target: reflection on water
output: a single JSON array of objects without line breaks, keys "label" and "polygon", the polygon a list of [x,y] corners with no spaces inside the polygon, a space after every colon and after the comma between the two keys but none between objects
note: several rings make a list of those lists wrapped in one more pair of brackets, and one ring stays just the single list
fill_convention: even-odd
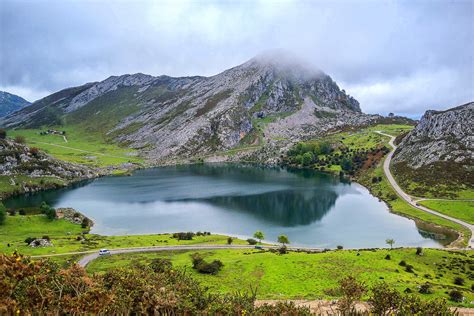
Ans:
[{"label": "reflection on water", "polygon": [[419,233],[413,221],[389,213],[385,205],[369,194],[367,190],[359,185],[342,181],[336,177],[308,170],[290,170],[238,164],[214,164],[210,165],[188,165],[139,170],[129,177],[107,177],[81,183],[70,188],[37,193],[29,196],[22,196],[6,201],[7,207],[23,207],[40,204],[43,200],[56,207],[73,207],[91,217],[95,222],[92,232],[103,234],[138,234],[183,231],[207,231],[242,236],[250,236],[257,230],[265,231],[267,240],[274,241],[280,233],[288,235],[292,244],[323,247],[342,245],[346,247],[384,247],[386,238],[395,238],[398,246],[439,246],[438,242]]}]

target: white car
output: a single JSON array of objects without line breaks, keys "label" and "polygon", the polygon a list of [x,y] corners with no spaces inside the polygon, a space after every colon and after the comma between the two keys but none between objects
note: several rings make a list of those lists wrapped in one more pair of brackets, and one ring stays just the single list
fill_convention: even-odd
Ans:
[{"label": "white car", "polygon": [[103,249],[99,250],[99,255],[110,255],[110,251],[107,249]]}]

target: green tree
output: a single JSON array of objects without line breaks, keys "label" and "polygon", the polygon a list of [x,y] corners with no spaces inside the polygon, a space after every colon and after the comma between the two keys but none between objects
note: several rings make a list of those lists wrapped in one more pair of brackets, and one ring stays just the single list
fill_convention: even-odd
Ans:
[{"label": "green tree", "polygon": [[0,205],[0,225],[4,224],[6,217],[6,210],[3,204],[1,202]]},{"label": "green tree", "polygon": [[325,155],[330,153],[331,151],[331,145],[327,142],[323,142],[321,143],[320,143],[319,147],[319,151],[321,154],[325,154]]},{"label": "green tree", "polygon": [[284,247],[287,244],[291,243],[290,242],[287,236],[285,235],[282,235],[278,236],[278,242],[282,244]]},{"label": "green tree", "polygon": [[307,166],[311,164],[314,159],[314,156],[312,152],[307,152],[302,155],[302,165]]},{"label": "green tree", "polygon": [[228,237],[227,240],[227,244],[230,245],[233,243],[233,238],[232,237]]},{"label": "green tree", "polygon": [[391,250],[393,248],[393,244],[395,244],[395,240],[393,239],[386,239],[386,244],[390,245]]},{"label": "green tree", "polygon": [[344,157],[341,163],[341,168],[345,171],[349,171],[353,169],[353,165],[352,161],[347,158]]},{"label": "green tree", "polygon": [[255,238],[259,240],[259,243],[261,243],[261,240],[265,238],[264,235],[265,234],[261,231],[256,231],[253,236]]},{"label": "green tree", "polygon": [[5,129],[1,129],[0,127],[0,139],[5,139],[7,135],[6,131]]}]

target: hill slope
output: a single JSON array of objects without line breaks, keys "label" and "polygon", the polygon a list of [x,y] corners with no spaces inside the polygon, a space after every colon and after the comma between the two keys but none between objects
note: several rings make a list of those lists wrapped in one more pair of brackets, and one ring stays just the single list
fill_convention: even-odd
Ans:
[{"label": "hill slope", "polygon": [[426,190],[434,192],[441,189],[437,185],[447,185],[454,189],[464,187],[474,189],[474,101],[445,111],[427,111],[418,124],[401,142],[393,160],[395,173],[400,174],[405,187],[411,188],[406,178],[410,178],[425,187],[411,193],[423,195]]},{"label": "hill slope", "polygon": [[31,103],[24,99],[16,95],[8,93],[9,92],[0,91],[0,117],[3,117],[9,114],[19,110],[31,104]]},{"label": "hill slope", "polygon": [[0,125],[17,128],[36,128],[42,126],[76,125],[89,132],[133,148],[140,149],[145,156],[154,161],[161,161],[176,158],[190,158],[197,155],[205,155],[241,146],[262,145],[277,139],[296,140],[306,137],[314,137],[332,128],[347,125],[360,125],[372,120],[372,116],[361,113],[358,102],[341,90],[329,76],[318,70],[290,62],[283,58],[276,62],[274,57],[259,56],[243,64],[211,77],[184,77],[176,78],[165,76],[155,77],[141,74],[114,76],[103,81],[63,90],[36,102],[30,106],[1,120]]}]

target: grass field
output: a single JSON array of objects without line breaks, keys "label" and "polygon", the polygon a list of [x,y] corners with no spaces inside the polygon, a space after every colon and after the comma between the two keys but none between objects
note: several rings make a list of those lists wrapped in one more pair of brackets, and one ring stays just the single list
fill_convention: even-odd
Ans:
[{"label": "grass field", "polygon": [[454,200],[450,201],[440,200],[425,200],[417,202],[420,204],[444,214],[463,220],[471,224],[474,224],[474,201],[458,201]]},{"label": "grass field", "polygon": [[[5,224],[0,225],[0,252],[5,253],[10,253],[17,251],[26,255],[39,255],[64,253],[81,251],[96,250],[103,248],[119,248],[148,246],[171,245],[210,244],[226,244],[228,237],[222,235],[196,236],[191,240],[179,240],[172,238],[171,234],[141,235],[115,236],[106,236],[91,234],[82,234],[88,229],[82,229],[80,225],[73,224],[63,219],[49,221],[44,215],[28,215],[24,216],[18,214],[14,216],[7,216]],[[28,246],[24,241],[28,237],[40,238],[46,235],[50,237],[53,247],[33,248]],[[245,240],[234,239],[234,244],[247,244]],[[82,236],[86,240],[77,240],[77,236]]]},{"label": "grass field", "polygon": [[[125,267],[135,262],[149,263],[153,258],[160,257],[170,258],[174,267],[186,269],[193,277],[215,292],[249,291],[250,287],[258,286],[258,299],[310,299],[333,298],[328,290],[336,287],[338,280],[346,276],[351,275],[370,285],[382,279],[400,291],[410,288],[414,293],[418,293],[418,287],[427,282],[433,285],[433,294],[421,295],[425,298],[448,297],[446,291],[455,288],[462,290],[469,302],[474,301],[474,294],[471,290],[471,286],[474,282],[474,254],[466,252],[452,252],[440,250],[425,249],[422,256],[416,255],[416,249],[403,249],[383,250],[351,250],[333,251],[312,254],[291,252],[283,256],[269,251],[247,250],[227,250],[199,251],[207,260],[220,259],[225,265],[217,275],[203,275],[192,269],[190,255],[197,251],[183,251],[155,253],[140,253],[102,257],[90,263],[87,267],[88,272],[93,273],[117,267]],[[406,272],[404,267],[399,265],[401,259],[413,266],[414,273]],[[462,277],[466,282],[464,286],[453,285],[454,277]],[[386,255],[390,255],[392,260],[385,260]]]},{"label": "grass field", "polygon": [[61,187],[65,185],[65,181],[54,177],[29,177],[21,175],[15,175],[13,176],[0,176],[0,199],[13,194],[22,193],[25,185],[29,187],[37,187],[48,188]]},{"label": "grass field", "polygon": [[[118,165],[129,162],[139,163],[144,162],[137,155],[136,151],[126,148],[122,148],[115,144],[107,143],[98,133],[90,134],[74,126],[58,127],[57,130],[66,131],[67,142],[66,143],[62,135],[48,134],[50,135],[40,135],[40,132],[48,129],[9,130],[8,135],[13,138],[17,136],[23,136],[26,140],[26,144],[32,147],[37,147],[56,158],[66,161],[100,167],[114,165]],[[49,128],[55,129],[53,126]]]}]

